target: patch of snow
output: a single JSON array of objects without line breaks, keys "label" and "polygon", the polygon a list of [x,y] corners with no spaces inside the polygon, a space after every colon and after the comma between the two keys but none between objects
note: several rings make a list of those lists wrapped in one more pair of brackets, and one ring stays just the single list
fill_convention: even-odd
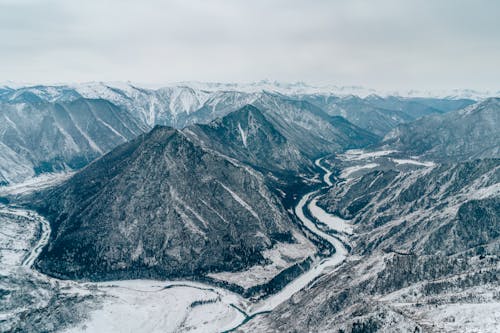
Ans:
[{"label": "patch of snow", "polygon": [[329,229],[334,230],[338,232],[345,233],[351,235],[353,232],[353,226],[348,221],[334,215],[328,213],[317,205],[318,198],[315,198],[309,202],[308,208],[312,215],[314,216],[323,223],[328,226]]},{"label": "patch of snow", "polygon": [[69,333],[88,332],[217,332],[230,328],[244,320],[245,316],[230,304],[240,301],[238,296],[222,289],[209,287],[201,284],[180,281],[173,283],[166,281],[133,280],[129,281],[117,281],[91,284],[106,295],[102,308],[91,312],[89,320],[65,331]]},{"label": "patch of snow", "polygon": [[255,265],[244,271],[238,272],[224,272],[207,274],[209,276],[218,280],[226,281],[230,283],[238,285],[246,289],[255,286],[264,284],[268,282],[282,271],[295,264],[304,260],[315,253],[315,248],[313,244],[308,241],[305,237],[298,233],[294,233],[294,238],[298,241],[295,243],[277,243],[270,249],[263,251],[262,256],[269,260],[271,264],[263,265]]},{"label": "patch of snow", "polygon": [[72,117],[70,112],[67,112],[68,116],[71,120],[74,126],[87,141],[88,142],[90,147],[95,151],[101,153],[99,154],[103,154],[103,152],[99,147],[86,132],[81,129],[77,122],[76,123]]},{"label": "patch of snow", "polygon": [[469,333],[467,332],[495,333],[500,332],[500,302],[492,302],[488,303],[469,304],[465,303],[440,305],[431,308],[422,314],[423,318],[438,324],[438,331],[453,332],[460,332]]},{"label": "patch of snow", "polygon": [[479,200],[494,197],[500,197],[500,183],[497,183],[490,186],[482,188],[477,189],[476,191],[471,194],[469,194],[472,200],[473,199]]},{"label": "patch of snow", "polygon": [[234,200],[236,200],[239,204],[250,212],[256,219],[260,220],[260,218],[257,213],[253,210],[251,206],[233,191],[221,182],[218,182],[226,191],[230,193]]},{"label": "patch of snow", "polygon": [[379,164],[375,163],[368,163],[368,164],[352,166],[352,167],[345,168],[342,172],[340,177],[345,179],[349,178],[350,175],[358,171],[366,169],[370,169],[375,168],[379,166]]},{"label": "patch of snow", "polygon": [[324,182],[328,185],[326,186],[332,186],[333,184],[330,178],[333,172],[326,168],[321,165],[321,161],[325,158],[320,158],[315,161],[315,165],[322,169],[324,172],[325,170],[325,174],[323,177]]},{"label": "patch of snow", "polygon": [[410,164],[419,166],[430,167],[434,167],[436,164],[434,162],[428,161],[418,161],[410,159],[390,159],[397,164]]},{"label": "patch of snow", "polygon": [[367,152],[363,150],[359,149],[353,149],[347,151],[343,154],[340,156],[345,160],[350,161],[354,161],[368,159],[385,156],[396,152],[395,150],[386,150],[370,152]]},{"label": "patch of snow", "polygon": [[42,174],[38,176],[30,178],[20,183],[11,184],[7,186],[0,187],[0,195],[12,195],[27,194],[32,192],[38,190],[52,186],[56,185],[71,177],[75,172],[65,172],[63,173],[50,173]]},{"label": "patch of snow", "polygon": [[238,123],[238,127],[241,137],[242,141],[244,146],[247,147],[247,134],[242,128],[240,123]]}]

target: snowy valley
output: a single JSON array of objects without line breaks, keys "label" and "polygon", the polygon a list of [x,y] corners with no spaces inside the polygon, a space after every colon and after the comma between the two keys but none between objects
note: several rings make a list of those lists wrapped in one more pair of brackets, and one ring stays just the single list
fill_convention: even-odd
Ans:
[{"label": "snowy valley", "polygon": [[498,98],[471,99],[363,94],[357,90],[339,90],[264,82],[248,86],[192,83],[153,89],[126,84],[96,84],[0,88],[0,268],[0,331],[11,332],[402,332],[497,332],[500,328],[500,243],[499,239],[500,156],[498,131],[500,108]]}]

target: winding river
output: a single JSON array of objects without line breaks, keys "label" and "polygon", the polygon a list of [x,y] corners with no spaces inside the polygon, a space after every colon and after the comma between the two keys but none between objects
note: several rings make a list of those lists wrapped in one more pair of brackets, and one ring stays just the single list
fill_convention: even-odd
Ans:
[{"label": "winding river", "polygon": [[[80,283],[72,281],[66,281],[71,285],[85,288],[91,286],[108,291],[111,295],[118,290],[127,290],[127,292],[154,293],[159,293],[178,288],[191,288],[199,293],[203,292],[206,298],[211,294],[216,296],[218,301],[232,311],[237,311],[230,320],[224,322],[216,329],[222,331],[232,331],[261,314],[272,311],[279,305],[288,300],[292,295],[306,287],[319,276],[339,266],[348,255],[348,251],[344,243],[352,230],[348,222],[327,213],[319,208],[316,204],[318,197],[324,188],[305,194],[299,201],[294,211],[304,227],[317,236],[331,244],[335,249],[334,253],[326,258],[316,259],[308,270],[291,282],[278,292],[258,301],[253,303],[239,295],[219,287],[191,281],[150,281],[146,280],[128,281],[113,281],[102,283]],[[41,235],[36,244],[22,262],[22,266],[31,267],[50,238],[50,225],[45,219],[36,213],[19,209],[12,209],[12,213],[20,214],[41,224]],[[331,176],[332,172],[322,164],[323,159],[319,159],[314,162],[324,173],[322,178],[326,188],[332,186]],[[321,222],[328,230],[318,228],[317,222]],[[148,321],[155,320],[149,313],[146,317]],[[159,322],[165,322],[166,318],[155,318]],[[171,312],[172,307],[167,304],[169,308],[162,310]],[[43,277],[48,280],[57,280],[47,276]],[[214,327],[207,328],[203,331],[208,331]],[[330,234],[329,230],[336,232]]]}]

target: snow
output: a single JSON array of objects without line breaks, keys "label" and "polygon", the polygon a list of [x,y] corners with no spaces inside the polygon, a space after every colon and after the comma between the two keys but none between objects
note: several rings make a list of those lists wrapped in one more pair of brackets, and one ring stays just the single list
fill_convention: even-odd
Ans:
[{"label": "snow", "polygon": [[492,197],[496,197],[500,196],[500,183],[497,183],[490,186],[482,188],[477,189],[476,191],[468,195],[472,199],[480,200]]},{"label": "snow", "polygon": [[244,146],[247,147],[247,134],[242,128],[240,123],[238,123],[238,127],[241,137],[242,141]]},{"label": "snow", "polygon": [[74,126],[87,141],[88,142],[90,147],[95,151],[101,153],[99,154],[103,154],[103,152],[87,133],[81,129],[77,122],[76,123],[72,117],[70,112],[67,112],[68,116],[71,120]]},{"label": "snow", "polygon": [[34,177],[28,179],[21,183],[11,184],[7,186],[0,187],[0,195],[13,195],[26,194],[30,193],[34,191],[53,186],[67,179],[72,176],[75,172],[65,172],[63,173],[48,173],[44,174]]},{"label": "snow", "polygon": [[29,219],[22,219],[27,216],[26,212],[22,210],[13,209],[3,205],[0,205],[0,274],[6,274],[12,269],[16,267],[21,266],[24,259],[27,255],[29,253],[30,243],[36,235],[37,229],[38,226]]},{"label": "snow", "polygon": [[21,155],[17,153],[6,145],[0,142],[0,182],[3,177],[6,181],[14,183],[33,176],[34,174],[33,168],[33,164],[28,160]]},{"label": "snow", "polygon": [[438,305],[430,309],[422,315],[424,320],[432,321],[438,325],[437,329],[440,331],[451,332],[468,332],[495,333],[500,332],[500,302],[481,303],[476,304],[472,303]]},{"label": "snow", "polygon": [[[145,280],[115,281],[96,283],[86,283],[60,280],[49,277],[30,269],[34,261],[49,238],[50,232],[49,223],[33,212],[1,205],[0,210],[0,274],[24,274],[28,277],[37,277],[52,284],[57,283],[61,288],[61,292],[68,293],[77,296],[90,295],[99,295],[98,299],[103,303],[91,311],[88,320],[66,330],[66,332],[216,332],[236,326],[246,318],[236,307],[245,301],[238,295],[223,289],[188,281],[163,281]],[[30,309],[23,307],[15,308],[0,311],[0,319],[6,320]],[[35,242],[35,246],[30,249],[39,225],[42,226],[41,237]],[[44,292],[35,285],[29,285],[37,293]],[[34,309],[45,304],[32,305]],[[193,302],[207,302],[202,304]],[[8,284],[2,287],[9,288]]]},{"label": "snow", "polygon": [[318,206],[317,205],[318,198],[315,198],[309,202],[308,208],[312,215],[314,216],[323,223],[326,224],[329,229],[334,230],[338,232],[345,233],[351,235],[353,232],[353,227],[348,221],[334,215],[328,213]]},{"label": "snow", "polygon": [[369,152],[359,149],[354,149],[346,151],[342,156],[343,158],[344,159],[348,161],[356,161],[360,160],[369,159],[385,156],[397,152],[394,150],[385,150]]},{"label": "snow", "polygon": [[375,168],[379,166],[379,164],[375,163],[368,163],[368,164],[352,166],[352,167],[345,168],[342,172],[340,177],[345,179],[349,178],[349,176],[358,171],[366,169],[370,169]]},{"label": "snow", "polygon": [[36,244],[31,250],[26,258],[23,260],[22,265],[27,267],[31,267],[41,252],[43,248],[48,242],[50,235],[51,229],[48,221],[44,218],[38,215],[39,214],[31,213],[33,214],[32,218],[40,223],[41,229],[41,236],[38,240]]},{"label": "snow", "polygon": [[244,320],[245,316],[231,305],[239,300],[239,296],[233,294],[222,289],[207,287],[201,284],[186,282],[177,282],[142,280],[131,280],[100,283],[92,284],[100,291],[105,292],[106,298],[101,308],[92,312],[89,320],[75,327],[68,329],[65,333],[88,332],[188,332],[218,332],[233,327]]},{"label": "snow", "polygon": [[81,150],[77,143],[75,142],[73,138],[64,128],[64,127],[59,124],[58,120],[57,119],[54,123],[58,131],[64,136],[65,140],[65,145],[70,149],[73,151],[77,152]]},{"label": "snow", "polygon": [[410,164],[415,165],[428,167],[432,167],[436,165],[434,162],[428,161],[418,161],[410,159],[390,159],[397,164]]},{"label": "snow", "polygon": [[[323,273],[334,268],[343,262],[347,255],[347,250],[340,240],[320,230],[304,213],[305,206],[317,192],[311,192],[301,199],[295,210],[296,215],[309,230],[332,244],[337,249],[331,257],[315,261],[312,268],[287,285],[279,292],[252,304],[238,295],[224,289],[190,281],[163,281],[141,280],[88,283],[58,280],[33,271],[48,282],[57,282],[65,287],[65,292],[76,295],[91,294],[99,294],[100,307],[90,311],[89,319],[65,331],[70,333],[75,332],[218,332],[228,330],[241,324],[247,317],[246,313],[255,314],[264,311],[269,311],[287,300],[294,294],[305,287]],[[28,234],[18,245],[9,244],[11,248],[16,249],[17,256],[6,256],[2,254],[1,260],[7,258],[13,266],[24,266],[29,269],[50,236],[50,225],[43,218],[27,210],[4,207],[0,211],[12,217],[25,217],[30,224],[32,232],[27,233],[23,231],[27,227],[2,222],[2,231],[0,241],[10,243],[9,230],[14,228],[12,235]],[[293,236],[299,241],[294,244],[280,244],[264,252],[264,256],[274,264],[275,272],[314,253],[315,247],[303,236],[297,233]],[[312,211],[314,218],[335,230],[345,230],[345,225],[327,214],[314,208],[314,203]],[[38,184],[48,184],[58,181],[62,175],[47,177],[26,183],[26,188],[19,186],[9,188],[22,194]],[[232,196],[235,200],[250,211],[254,216],[259,217],[246,202],[226,186],[221,184]],[[26,250],[29,240],[35,233],[33,228],[38,224],[41,228],[41,235],[32,249]],[[268,274],[267,279],[272,277],[268,271],[255,267],[247,273],[252,278],[261,278],[257,275]],[[139,243],[136,251],[142,251]],[[243,277],[235,275],[239,279]]]},{"label": "snow", "polygon": [[[295,209],[295,213],[302,222],[306,228],[315,234],[329,242],[333,246],[335,247],[335,253],[330,257],[322,260],[318,263],[314,264],[310,269],[291,282],[276,294],[272,295],[261,302],[251,307],[253,313],[265,311],[271,311],[280,304],[287,300],[293,295],[305,287],[316,278],[328,270],[331,270],[342,263],[347,256],[348,252],[343,243],[336,238],[322,231],[308,218],[304,215],[304,207],[310,199],[317,192],[311,192],[302,197]],[[322,216],[313,216],[321,222],[326,223],[322,220]]]},{"label": "snow", "polygon": [[238,272],[224,272],[207,274],[208,276],[218,280],[226,281],[230,283],[238,285],[246,289],[255,286],[264,284],[268,282],[282,271],[296,263],[303,261],[308,257],[314,255],[315,251],[315,247],[305,237],[298,233],[294,233],[294,237],[298,243],[276,243],[271,249],[265,250],[262,254],[264,258],[268,259],[271,263],[264,265],[255,265],[244,271]]},{"label": "snow", "polygon": [[[144,90],[156,90],[175,87],[186,87],[207,92],[236,91],[251,93],[267,91],[293,95],[310,94],[325,94],[335,96],[346,96],[355,95],[361,97],[376,96],[385,97],[389,96],[410,97],[422,97],[456,99],[466,98],[480,100],[490,97],[500,96],[500,91],[488,90],[479,91],[470,89],[432,90],[379,90],[361,86],[316,85],[303,82],[282,82],[266,80],[255,82],[208,82],[190,81],[157,83],[121,82],[92,82],[70,83],[56,83],[51,86],[44,86],[44,91],[39,91],[37,83],[7,81],[0,83],[0,87],[6,87],[16,89],[25,88],[35,93],[46,94],[50,97],[54,97],[60,88],[72,88],[82,95],[94,98],[110,87],[128,92],[138,87]],[[110,90],[107,94],[113,94]]]},{"label": "snow", "polygon": [[325,174],[323,177],[324,182],[328,185],[326,186],[332,186],[333,184],[330,178],[333,172],[326,168],[321,165],[321,161],[325,158],[320,158],[315,161],[315,165],[322,169],[325,173]]},{"label": "snow", "polygon": [[230,193],[234,200],[236,200],[239,204],[250,212],[256,219],[260,220],[259,216],[258,215],[247,202],[246,202],[239,196],[233,191],[225,185],[223,183],[219,182],[219,183],[226,191]]},{"label": "snow", "polygon": [[99,122],[100,122],[117,136],[124,140],[123,141],[123,142],[127,142],[128,141],[126,137],[125,137],[111,126],[95,114],[94,115]]}]

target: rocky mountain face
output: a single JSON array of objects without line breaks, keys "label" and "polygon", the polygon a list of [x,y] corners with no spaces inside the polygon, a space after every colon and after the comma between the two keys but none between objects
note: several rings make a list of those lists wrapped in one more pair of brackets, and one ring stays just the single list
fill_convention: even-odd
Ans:
[{"label": "rocky mountain face", "polygon": [[373,104],[366,100],[356,96],[347,96],[349,97],[339,98],[335,100],[315,100],[318,106],[326,110],[329,114],[334,115],[342,116],[358,126],[377,135],[382,136],[393,128],[399,124],[407,122],[412,120],[412,117],[399,110],[385,109]]},{"label": "rocky mountain face", "polygon": [[500,195],[500,159],[485,159],[455,164],[446,164],[409,171],[388,170],[383,172],[377,170],[348,181],[339,183],[320,201],[328,210],[348,219],[358,226],[357,230],[365,235],[359,245],[363,253],[369,253],[377,249],[389,249],[404,253],[422,253],[431,254],[439,252],[448,254],[460,252],[498,240],[500,223],[498,216],[499,202],[491,199]]},{"label": "rocky mountain face", "polygon": [[66,278],[85,278],[93,280],[155,277],[160,278],[199,276],[206,272],[232,271],[265,261],[262,252],[281,242],[288,243],[299,242],[293,235],[299,232],[277,197],[267,187],[262,175],[251,168],[217,153],[201,147],[196,141],[177,130],[166,127],[156,127],[151,132],[120,146],[94,162],[61,185],[37,194],[29,201],[50,220],[52,229],[50,242],[37,262],[37,267],[45,273]]},{"label": "rocky mountain face", "polygon": [[[3,206],[0,221],[10,229],[2,237],[2,254],[14,246],[19,260],[38,239],[38,223],[43,218],[24,209],[33,208],[49,220],[51,232],[48,244],[35,262],[40,271],[59,278],[93,280],[198,278],[240,291],[251,312],[255,299],[268,294],[286,300],[267,311],[245,315],[238,330],[249,332],[289,332],[462,331],[498,309],[500,273],[499,208],[500,161],[498,157],[498,99],[489,99],[467,107],[471,100],[366,96],[338,96],[320,91],[309,91],[301,83],[272,92],[253,87],[197,85],[149,89],[127,85],[92,84],[79,86],[0,88],[0,161],[1,183],[12,183],[38,173],[83,168],[56,186],[50,180],[35,193],[13,197],[23,191],[3,192],[24,208]],[[38,324],[48,313],[52,317],[44,328],[60,322],[60,301],[69,302],[70,309],[96,307],[90,287],[85,300],[50,285],[52,280],[33,270],[28,277],[23,267],[0,286],[0,298],[9,295],[23,308],[39,298],[52,297],[48,305],[39,302],[24,322]],[[194,290],[212,290],[209,298],[194,298],[180,307],[209,314],[204,305],[220,306],[221,298],[212,285]],[[347,258],[323,270],[315,270],[330,255],[341,254],[340,242]],[[289,178],[301,179],[290,194],[275,185]],[[333,170],[330,186],[321,187],[317,171]],[[318,274],[286,296],[287,288],[311,272]],[[383,141],[383,150],[365,151],[358,148],[373,148],[379,138],[396,127]],[[23,235],[22,223],[31,228],[24,242],[12,242],[12,235]],[[66,324],[80,321],[68,310],[62,315]],[[298,211],[310,220],[310,227],[297,223]],[[324,235],[337,239],[327,249]],[[321,221],[341,224],[342,228],[331,228]],[[300,210],[293,209],[298,200],[304,200]],[[242,311],[231,301],[229,307],[238,312]],[[27,295],[25,290],[38,290],[44,291]],[[17,310],[11,304],[0,309]],[[174,127],[153,126],[166,123]],[[312,191],[302,197],[306,187]],[[316,204],[324,210],[313,210]]]},{"label": "rocky mountain face", "polygon": [[458,110],[475,102],[473,100],[465,99],[444,99],[422,98],[406,98],[393,96],[381,97],[373,94],[363,98],[354,95],[343,97],[324,95],[303,95],[296,97],[310,102],[326,111],[331,115],[339,115],[345,118],[352,123],[379,136],[383,136],[400,124],[407,123],[424,116],[444,113],[453,110]]},{"label": "rocky mountain face", "polygon": [[306,102],[285,99],[275,95],[266,95],[254,103],[260,107],[248,105],[237,111],[231,113],[206,125],[201,124],[188,127],[184,132],[197,138],[207,146],[239,160],[270,171],[287,172],[302,172],[313,169],[312,159],[322,154],[342,151],[348,148],[358,148],[374,144],[377,140],[376,136],[353,125],[341,117],[331,117],[319,109]]},{"label": "rocky mountain face", "polygon": [[74,87],[68,86],[44,86],[24,87],[16,89],[4,88],[0,94],[0,104],[3,134],[0,138],[0,180],[1,184],[17,183],[44,172],[53,172],[78,169],[120,144],[148,131],[155,125],[166,125],[180,128],[195,123],[204,124],[225,116],[249,104],[255,105],[266,115],[266,119],[289,143],[311,158],[327,152],[336,152],[346,148],[364,147],[377,141],[378,137],[351,124],[340,117],[331,116],[318,107],[304,100],[295,99],[281,94],[264,92],[218,91],[206,91],[185,86],[161,88],[156,90],[140,88],[130,85],[87,84]]},{"label": "rocky mountain face", "polygon": [[257,168],[274,172],[291,172],[295,173],[307,171],[312,172],[313,165],[310,159],[302,153],[298,147],[288,140],[286,136],[279,132],[260,110],[253,106],[248,105],[208,124],[194,125],[182,130],[187,135],[197,139],[211,149],[222,152],[226,155],[249,164]]},{"label": "rocky mountain face", "polygon": [[442,161],[460,161],[479,158],[500,157],[499,145],[500,135],[498,128],[500,121],[500,98],[491,98],[463,109],[436,116],[425,117],[409,124],[404,124],[385,136],[382,144],[393,149],[401,150],[414,155],[420,155]]},{"label": "rocky mountain face", "polygon": [[[350,240],[352,246],[351,255],[347,262],[336,271],[325,275],[308,289],[302,291],[275,311],[243,326],[240,331],[276,331],[299,332],[307,331],[342,332],[409,331],[414,332],[464,330],[469,323],[477,321],[477,317],[465,317],[474,306],[485,311],[498,304],[498,285],[500,277],[500,220],[500,159],[485,159],[448,165],[420,166],[412,170],[397,168],[368,170],[362,175],[341,179],[320,199],[319,204],[332,213],[349,220],[355,227],[353,236]],[[382,166],[384,157],[376,157],[372,154],[369,160],[358,159],[357,164],[376,163]]]},{"label": "rocky mountain face", "polygon": [[69,102],[46,102],[33,97],[30,102],[28,96],[22,96],[22,103],[6,102],[0,102],[0,183],[6,184],[18,182],[41,173],[81,168],[94,159],[118,145],[132,139],[144,131],[144,126],[136,121],[129,113],[104,100],[92,100],[80,98]]},{"label": "rocky mountain face", "polygon": [[375,135],[354,125],[342,117],[330,116],[320,108],[306,101],[289,98],[288,97],[269,93],[261,93],[259,99],[252,103],[264,112],[268,117],[269,121],[303,152],[312,157],[331,152],[338,152],[344,149],[364,147],[376,142],[380,139]]}]

